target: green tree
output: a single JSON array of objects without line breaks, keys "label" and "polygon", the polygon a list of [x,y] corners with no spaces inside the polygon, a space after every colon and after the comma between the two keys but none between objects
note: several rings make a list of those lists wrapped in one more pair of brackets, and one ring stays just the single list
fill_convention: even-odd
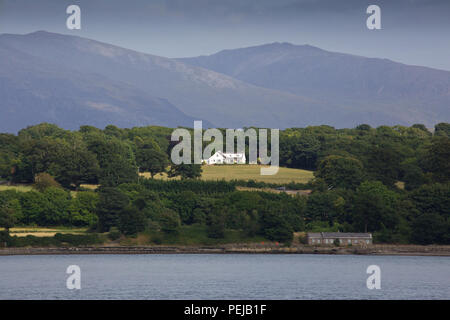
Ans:
[{"label": "green tree", "polygon": [[243,222],[242,230],[243,230],[246,235],[251,237],[256,236],[260,229],[259,219],[259,215],[258,211],[254,209],[247,213]]},{"label": "green tree", "polygon": [[15,173],[16,167],[20,160],[19,159],[13,152],[6,150],[4,150],[0,148],[0,178],[6,179],[11,181]]},{"label": "green tree", "polygon": [[423,164],[425,171],[431,173],[433,181],[442,183],[450,181],[450,138],[446,137],[440,137],[438,138],[434,138],[431,144],[428,148],[423,160]]},{"label": "green tree", "polygon": [[316,177],[324,179],[328,185],[336,188],[355,189],[363,180],[365,175],[362,163],[358,159],[334,155],[330,155],[320,162],[317,170],[314,174]]},{"label": "green tree", "polygon": [[419,187],[426,182],[426,178],[422,170],[418,164],[416,158],[409,158],[404,161],[401,165],[402,169],[402,176],[401,180],[405,182],[405,189],[409,191],[415,189]]},{"label": "green tree", "polygon": [[313,193],[309,196],[307,200],[305,213],[306,217],[309,221],[325,221],[332,225],[339,216],[343,214],[343,205],[345,204],[345,200],[341,197],[334,191],[327,191],[325,192],[317,192]]},{"label": "green tree", "polygon": [[105,135],[109,136],[113,136],[114,137],[120,139],[124,136],[124,131],[116,126],[112,125],[107,125],[104,130]]},{"label": "green tree", "polygon": [[94,227],[98,222],[98,218],[96,212],[96,208],[99,198],[98,193],[93,192],[89,191],[79,191],[76,196],[76,197],[72,199],[68,209],[70,217],[69,218],[71,225],[76,226],[87,226]]},{"label": "green tree", "polygon": [[355,224],[359,231],[370,232],[376,231],[380,229],[382,225],[386,226],[388,228],[393,228],[398,223],[395,209],[398,196],[379,181],[365,181],[357,189],[354,198],[353,216]]},{"label": "green tree", "polygon": [[434,131],[435,136],[439,136],[448,137],[450,138],[450,124],[448,123],[440,123],[435,125],[435,133]]},{"label": "green tree", "polygon": [[152,178],[157,174],[165,171],[169,163],[168,159],[167,154],[159,150],[152,148],[148,148],[142,147],[144,148],[138,148],[136,156],[136,161],[139,168],[139,171],[143,172],[147,171],[150,172]]},{"label": "green tree", "polygon": [[168,177],[173,177],[180,176],[182,180],[183,179],[195,179],[200,178],[202,173],[202,169],[201,165],[197,164],[180,164],[178,165],[172,165],[168,173]]},{"label": "green tree", "polygon": [[50,175],[48,173],[42,172],[44,173],[39,173],[35,175],[35,179],[34,188],[40,192],[44,192],[47,188],[52,187],[59,188],[61,187],[59,183]]},{"label": "green tree", "polygon": [[179,215],[174,211],[170,209],[166,208],[161,211],[158,217],[158,221],[162,231],[166,233],[173,234],[177,234],[181,223]]},{"label": "green tree", "polygon": [[95,155],[88,151],[82,141],[75,138],[68,142],[64,140],[45,137],[39,140],[27,140],[24,144],[23,152],[25,159],[19,168],[27,173],[19,173],[23,176],[32,177],[39,173],[46,172],[53,176],[61,185],[68,188],[74,185],[77,189],[81,183],[97,183],[99,171],[99,166]]},{"label": "green tree", "polygon": [[387,186],[393,187],[396,181],[398,181],[401,169],[400,163],[403,161],[402,156],[396,146],[389,144],[385,144],[381,145],[376,145],[372,147],[369,152],[368,159],[368,163],[366,167],[372,179],[375,180],[380,181]]},{"label": "green tree", "polygon": [[443,217],[438,214],[434,213],[427,213],[421,215],[414,220],[412,224],[412,241],[415,243],[424,245],[431,244],[445,244],[449,243],[449,239],[448,232],[450,231],[449,224]]},{"label": "green tree", "polygon": [[67,225],[69,222],[69,211],[68,211],[71,201],[71,197],[70,193],[60,188],[50,187],[43,192],[44,198],[45,196],[47,206],[46,206],[43,217],[44,221],[40,225]]},{"label": "green tree", "polygon": [[88,184],[94,184],[98,183],[100,171],[101,171],[95,154],[89,151],[83,146],[78,146],[69,146],[63,162],[61,163],[60,170],[57,174],[56,179],[64,186],[69,187],[74,186],[77,190],[82,183]]},{"label": "green tree", "polygon": [[292,242],[293,236],[293,231],[291,226],[287,222],[279,211],[275,208],[271,208],[261,214],[260,225],[261,223],[261,232],[263,236],[270,240],[275,241],[279,241],[284,243],[288,243]]},{"label": "green tree", "polygon": [[96,155],[100,167],[99,180],[100,184],[104,186],[113,187],[123,183],[129,183],[136,182],[138,178],[138,172],[134,157],[134,153],[130,144],[113,137],[107,138],[97,133],[85,136],[87,141],[88,149]]},{"label": "green tree", "polygon": [[46,225],[46,222],[44,218],[46,210],[49,204],[47,199],[43,193],[35,191],[26,192],[21,194],[20,200],[20,204],[22,209],[23,219],[24,224],[29,225],[33,224],[42,225]]},{"label": "green tree", "polygon": [[3,207],[0,207],[0,227],[4,228],[7,234],[9,234],[9,229],[13,227],[15,225],[16,221],[16,220],[13,209],[5,206],[1,206]]},{"label": "green tree", "polygon": [[134,206],[128,206],[127,208],[119,213],[119,222],[118,227],[121,232],[126,235],[134,235],[145,230],[146,218],[144,214]]},{"label": "green tree", "polygon": [[450,218],[450,184],[433,183],[433,184],[424,185],[410,193],[409,197],[413,202],[415,207],[423,214],[428,213],[428,214],[435,213],[440,215],[447,219]]},{"label": "green tree", "polygon": [[171,208],[178,212],[180,216],[182,223],[187,224],[193,224],[193,212],[197,205],[197,196],[193,191],[187,190],[188,191],[183,191],[179,193],[174,194],[171,196],[172,202]]},{"label": "green tree", "polygon": [[295,136],[284,138],[280,140],[280,163],[289,167],[299,168],[304,169],[311,170],[315,169],[321,145],[319,140],[317,136],[312,134],[306,134],[302,136]]},{"label": "green tree", "polygon": [[424,124],[414,124],[410,127],[412,128],[420,130],[427,134],[429,136],[433,135],[432,134],[426,127]]},{"label": "green tree", "polygon": [[128,207],[129,203],[128,197],[116,188],[110,187],[101,187],[99,191],[99,200],[97,204],[96,209],[99,221],[98,227],[100,232],[107,232],[110,228],[114,226],[118,226],[119,222],[119,217],[122,212]]},{"label": "green tree", "polygon": [[226,217],[225,210],[222,208],[215,208],[217,209],[213,212],[209,214],[208,218],[207,227],[207,231],[208,237],[217,239],[226,237],[225,236],[226,221]]},{"label": "green tree", "polygon": [[372,129],[370,125],[366,124],[362,124],[358,125],[355,129],[361,131],[370,131]]},{"label": "green tree", "polygon": [[32,139],[37,140],[45,138],[68,138],[71,134],[71,132],[60,128],[56,125],[47,123],[43,123],[32,126],[30,126],[24,129],[20,130],[18,134],[19,138],[28,140]]},{"label": "green tree", "polygon": [[118,156],[117,158],[113,159],[103,167],[102,167],[99,181],[101,185],[110,187],[114,187],[124,183],[132,183],[137,181],[138,177],[137,168],[133,165],[126,159],[122,157]]},{"label": "green tree", "polygon": [[61,225],[67,225],[69,222],[69,208],[71,200],[70,193],[60,188],[49,187],[42,192],[31,191],[22,193],[20,199],[20,204],[22,209],[23,221],[26,225],[35,224],[42,226]]}]

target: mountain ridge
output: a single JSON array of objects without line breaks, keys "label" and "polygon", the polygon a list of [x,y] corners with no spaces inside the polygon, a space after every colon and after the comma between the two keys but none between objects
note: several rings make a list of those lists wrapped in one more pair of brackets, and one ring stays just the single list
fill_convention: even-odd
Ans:
[{"label": "mountain ridge", "polygon": [[[0,103],[0,111],[9,116],[0,118],[0,127],[15,130],[30,124],[31,113],[35,122],[49,121],[70,129],[83,124],[102,126],[112,123],[121,126],[147,125],[192,126],[194,120],[203,120],[205,127],[236,127],[253,126],[279,128],[326,124],[338,127],[353,127],[361,123],[375,125],[410,124],[421,122],[430,125],[442,120],[448,121],[448,96],[441,94],[448,88],[446,71],[433,79],[429,88],[421,81],[413,87],[414,95],[423,90],[423,99],[431,101],[425,107],[405,102],[412,94],[408,86],[398,87],[399,80],[394,73],[390,81],[396,86],[378,87],[374,94],[370,80],[360,78],[366,67],[371,72],[379,72],[392,62],[397,69],[399,64],[386,59],[370,58],[331,52],[309,45],[300,46],[287,43],[275,43],[238,49],[227,49],[213,55],[193,58],[172,59],[140,52],[82,37],[39,31],[23,35],[0,34],[0,96],[4,98]],[[350,71],[343,74],[341,69],[332,68],[330,61],[344,59]],[[413,66],[407,66],[407,74],[418,75]],[[217,59],[219,53],[226,63],[218,66]],[[375,59],[380,66],[366,63]],[[435,87],[440,77],[444,79],[439,87]],[[204,65],[209,56],[211,65]],[[353,74],[356,80],[347,78]]]},{"label": "mountain ridge", "polygon": [[378,106],[378,112],[388,112],[390,108],[397,110],[397,113],[403,113],[402,117],[405,123],[423,121],[430,125],[443,117],[448,121],[449,117],[447,109],[450,104],[450,71],[405,64],[382,58],[371,58],[355,55],[328,51],[308,45],[295,45],[288,43],[271,43],[271,44],[235,49],[223,50],[211,55],[179,59],[181,61],[227,74],[241,80],[263,87],[305,96],[329,103],[331,101],[343,107],[347,104],[359,108]]}]

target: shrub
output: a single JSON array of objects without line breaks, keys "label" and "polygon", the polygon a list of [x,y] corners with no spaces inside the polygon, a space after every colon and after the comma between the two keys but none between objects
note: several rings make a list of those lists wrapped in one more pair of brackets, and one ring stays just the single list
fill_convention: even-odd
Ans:
[{"label": "shrub", "polygon": [[178,230],[181,224],[179,214],[174,211],[170,209],[165,209],[160,213],[158,218],[160,226],[162,231],[166,233],[178,233]]},{"label": "shrub", "polygon": [[12,245],[12,237],[10,236],[8,231],[4,230],[5,231],[0,231],[0,247],[8,247]]},{"label": "shrub", "polygon": [[58,244],[63,244],[65,243],[76,246],[83,245],[89,245],[102,243],[101,239],[99,238],[98,234],[74,235],[76,234],[64,234],[58,233],[53,237],[60,243]]},{"label": "shrub", "polygon": [[108,238],[113,241],[114,241],[120,238],[121,234],[117,227],[111,227],[109,232],[108,234]]},{"label": "shrub", "polygon": [[35,181],[34,186],[35,189],[41,192],[45,191],[47,188],[52,187],[58,188],[62,187],[60,185],[50,174],[43,172],[44,173],[39,173],[35,175],[34,180]]},{"label": "shrub", "polygon": [[139,232],[143,232],[145,228],[146,218],[144,213],[136,208],[131,206],[126,208],[126,209],[119,213],[119,222],[118,227],[121,232],[126,235],[135,235]]},{"label": "shrub", "polygon": [[158,245],[162,244],[163,240],[161,235],[159,234],[154,234],[156,235],[152,236],[151,241],[156,244]]},{"label": "shrub", "polygon": [[213,238],[224,238],[225,236],[225,213],[222,211],[218,211],[213,213],[207,218],[209,218],[207,231],[208,237]]}]

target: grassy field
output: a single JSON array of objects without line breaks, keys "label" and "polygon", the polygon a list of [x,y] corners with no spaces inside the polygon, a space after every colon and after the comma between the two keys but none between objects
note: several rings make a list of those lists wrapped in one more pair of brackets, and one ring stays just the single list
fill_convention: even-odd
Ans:
[{"label": "grassy field", "polygon": [[246,187],[238,186],[235,188],[239,191],[253,191],[260,192],[258,191],[273,193],[277,194],[282,193],[286,193],[294,196],[297,195],[309,195],[312,191],[308,189],[302,190],[279,190],[275,188],[260,188]]},{"label": "grassy field", "polygon": [[30,185],[10,185],[12,186],[4,185],[0,185],[0,191],[11,190],[16,190],[21,192],[25,192],[30,191],[34,188]]},{"label": "grassy field", "polygon": [[[280,184],[293,182],[300,183],[306,183],[313,178],[313,172],[306,170],[288,168],[280,167],[278,173],[275,175],[261,175],[260,173],[261,165],[202,165],[203,172],[202,177],[203,180],[236,180],[234,179],[243,180],[252,180],[270,183],[276,183]],[[168,179],[166,174],[154,176],[157,179]],[[150,173],[142,173],[141,176],[150,177]]]},{"label": "grassy field", "polygon": [[28,235],[32,235],[38,237],[51,237],[58,233],[82,234],[86,234],[87,228],[78,228],[56,227],[34,227],[18,227],[10,229],[10,235],[13,236],[23,237]]},{"label": "grassy field", "polygon": [[216,180],[220,179],[231,180],[235,179],[244,180],[252,180],[270,183],[288,183],[292,182],[301,183],[306,183],[313,178],[313,172],[311,171],[280,167],[278,173],[275,175],[261,175],[260,170],[262,166],[256,165],[222,165],[218,166],[203,166],[203,170],[202,179],[207,180]]}]

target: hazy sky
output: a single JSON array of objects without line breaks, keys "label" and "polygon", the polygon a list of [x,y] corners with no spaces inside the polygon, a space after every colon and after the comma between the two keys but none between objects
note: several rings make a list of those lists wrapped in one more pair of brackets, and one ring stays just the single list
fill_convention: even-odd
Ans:
[{"label": "hazy sky", "polygon": [[[421,65],[450,70],[450,0],[229,0],[70,0],[0,0],[0,33],[27,33],[40,30],[70,34],[91,38],[148,53],[170,57],[183,57],[210,54],[222,50],[274,42],[290,42],[296,44],[309,44],[328,50],[390,59],[409,64]],[[366,9],[371,3],[381,6],[382,30],[367,30],[366,25]],[[81,6],[82,30],[68,30],[66,26],[66,9],[71,3]]]}]

